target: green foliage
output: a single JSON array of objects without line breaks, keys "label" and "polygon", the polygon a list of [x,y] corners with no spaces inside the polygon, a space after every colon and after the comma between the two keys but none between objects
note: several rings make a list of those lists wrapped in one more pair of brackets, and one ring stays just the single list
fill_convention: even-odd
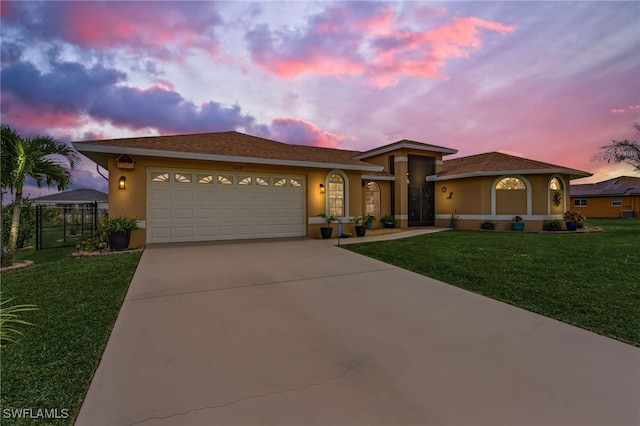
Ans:
[{"label": "green foliage", "polygon": [[136,218],[129,217],[125,216],[113,216],[103,220],[99,226],[99,231],[106,233],[115,232],[126,232],[135,230],[139,229]]},{"label": "green foliage", "polygon": [[562,231],[564,228],[564,224],[562,221],[558,220],[545,220],[543,223],[543,230],[546,231]]},{"label": "green foliage", "polygon": [[[26,198],[22,200],[22,205],[20,215],[19,229],[16,244],[16,248],[23,248],[29,246],[35,237],[36,225],[36,208],[33,202]],[[2,243],[4,247],[8,244],[13,212],[13,208],[14,202],[2,207]]]},{"label": "green foliage", "polygon": [[637,248],[640,240],[640,219],[591,219],[589,225],[601,227],[604,231],[591,233],[519,233],[501,232],[491,233],[471,231],[443,232],[396,240],[349,245],[345,248],[507,303],[640,346],[640,252]]},{"label": "green foliage", "polygon": [[485,221],[480,224],[481,228],[481,229],[488,230],[494,230],[496,226],[495,222],[488,220]]},{"label": "green foliage", "polygon": [[386,223],[391,223],[395,224],[396,222],[395,218],[391,215],[386,215],[381,218],[381,222]]},{"label": "green foliage", "polygon": [[0,347],[4,346],[9,342],[15,342],[18,335],[23,335],[16,327],[18,325],[28,325],[33,326],[33,324],[22,319],[19,314],[22,312],[37,310],[37,306],[33,305],[8,305],[13,299],[2,300],[2,295],[0,295]]},{"label": "green foliage", "polygon": [[517,215],[512,218],[512,220],[513,222],[518,223],[522,222],[523,220],[524,219],[520,216]]},{"label": "green foliage", "polygon": [[[102,354],[139,260],[140,253],[121,254],[116,256],[99,256],[76,259],[71,257],[76,248],[66,247],[39,251],[15,253],[17,258],[26,258],[35,260],[34,266],[2,275],[2,296],[18,301],[27,300],[40,308],[35,312],[25,312],[26,318],[38,326],[26,329],[16,344],[10,344],[2,349],[2,392],[0,396],[0,407],[51,407],[68,408],[70,413],[77,413]],[[51,424],[68,425],[74,423],[69,419],[62,421],[42,421],[12,419],[9,423],[14,425]]]},{"label": "green foliage", "polygon": [[582,223],[586,218],[578,212],[574,211],[568,211],[563,214],[563,218],[565,222],[571,222]]},{"label": "green foliage", "polygon": [[327,215],[324,213],[322,213],[317,216],[323,218],[324,220],[327,224],[329,226],[334,222],[338,222],[340,221],[338,217],[334,215]]},{"label": "green foliage", "polygon": [[372,220],[370,215],[361,215],[363,216],[358,216],[351,218],[351,222],[352,220],[354,222],[356,226],[359,225],[363,225],[367,222],[371,220]]}]

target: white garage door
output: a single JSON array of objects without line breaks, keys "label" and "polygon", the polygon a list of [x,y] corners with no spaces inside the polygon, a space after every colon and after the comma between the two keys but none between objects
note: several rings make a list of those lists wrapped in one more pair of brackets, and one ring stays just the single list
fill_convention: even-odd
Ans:
[{"label": "white garage door", "polygon": [[305,220],[305,176],[250,173],[236,173],[181,169],[168,169],[150,168],[147,172],[147,243],[153,243],[285,237],[302,236],[306,235]]}]

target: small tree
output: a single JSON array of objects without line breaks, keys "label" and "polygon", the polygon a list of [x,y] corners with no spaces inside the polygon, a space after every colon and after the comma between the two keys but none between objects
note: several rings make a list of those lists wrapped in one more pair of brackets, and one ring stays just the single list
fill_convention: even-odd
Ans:
[{"label": "small tree", "polygon": [[77,153],[73,148],[58,142],[49,137],[38,136],[30,138],[24,138],[19,135],[8,126],[1,125],[1,186],[15,192],[15,200],[13,206],[12,219],[8,244],[2,248],[2,266],[10,266],[13,262],[13,257],[17,244],[22,202],[23,186],[28,177],[32,177],[40,188],[44,182],[49,187],[55,184],[60,191],[66,189],[71,182],[71,173],[60,160],[66,161],[70,169],[74,169],[77,162]]},{"label": "small tree", "polygon": [[[27,198],[23,199],[20,217],[19,230],[17,239],[16,248],[23,248],[28,246],[35,236],[36,220],[36,208],[34,202]],[[13,202],[7,205],[2,207],[2,242],[3,246],[7,246],[8,244],[13,212]]]},{"label": "small tree", "polygon": [[[640,144],[636,141],[625,140],[619,141],[612,140],[612,144],[601,147],[604,151],[594,155],[594,159],[599,161],[608,163],[612,162],[617,163],[625,162],[635,167],[635,171],[640,171]],[[640,133],[640,123],[635,123],[634,126],[636,130]]]}]

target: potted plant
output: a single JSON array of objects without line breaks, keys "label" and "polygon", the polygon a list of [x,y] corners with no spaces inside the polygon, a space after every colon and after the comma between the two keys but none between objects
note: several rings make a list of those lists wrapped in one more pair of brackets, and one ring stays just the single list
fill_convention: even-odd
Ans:
[{"label": "potted plant", "polygon": [[367,229],[372,229],[373,225],[373,220],[376,218],[372,215],[367,215],[367,219],[364,224],[365,225]]},{"label": "potted plant", "polygon": [[396,222],[395,218],[391,215],[386,215],[381,218],[381,221],[386,228],[394,228],[396,223]]},{"label": "potted plant", "polygon": [[359,237],[364,237],[366,233],[367,228],[365,224],[369,219],[370,215],[364,215],[362,216],[358,216],[351,219],[355,224],[355,228],[356,234]]},{"label": "potted plant", "polygon": [[523,218],[520,216],[514,216],[512,219],[511,227],[512,231],[523,231],[525,223],[524,225]]},{"label": "potted plant", "polygon": [[563,214],[563,218],[566,224],[567,231],[576,231],[578,227],[581,227],[582,223],[586,218],[576,211],[568,211]]},{"label": "potted plant", "polygon": [[111,251],[118,251],[125,250],[128,248],[130,241],[130,237],[131,231],[139,229],[136,218],[134,218],[123,216],[113,216],[102,221],[99,228],[102,232],[106,233]]},{"label": "potted plant", "polygon": [[324,220],[327,224],[327,226],[323,227],[320,228],[322,239],[329,239],[331,238],[333,229],[331,225],[333,222],[337,222],[340,220],[334,215],[327,215],[323,213],[318,215],[320,217],[324,219]]},{"label": "potted plant", "polygon": [[458,215],[456,210],[454,210],[450,217],[450,228],[452,228],[452,229],[456,227],[457,220],[459,219],[459,215]]}]

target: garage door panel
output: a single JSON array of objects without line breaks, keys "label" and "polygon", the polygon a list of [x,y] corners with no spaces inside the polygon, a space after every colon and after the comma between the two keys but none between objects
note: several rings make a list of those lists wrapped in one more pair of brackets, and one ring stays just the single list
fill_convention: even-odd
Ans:
[{"label": "garage door panel", "polygon": [[[282,175],[276,176],[242,174],[238,175],[226,172],[160,169],[149,171],[148,180],[148,242],[226,240],[238,238],[256,238],[292,236],[304,236],[306,232],[305,217],[305,190],[303,177]],[[159,175],[170,178],[155,182],[150,181]]]}]

